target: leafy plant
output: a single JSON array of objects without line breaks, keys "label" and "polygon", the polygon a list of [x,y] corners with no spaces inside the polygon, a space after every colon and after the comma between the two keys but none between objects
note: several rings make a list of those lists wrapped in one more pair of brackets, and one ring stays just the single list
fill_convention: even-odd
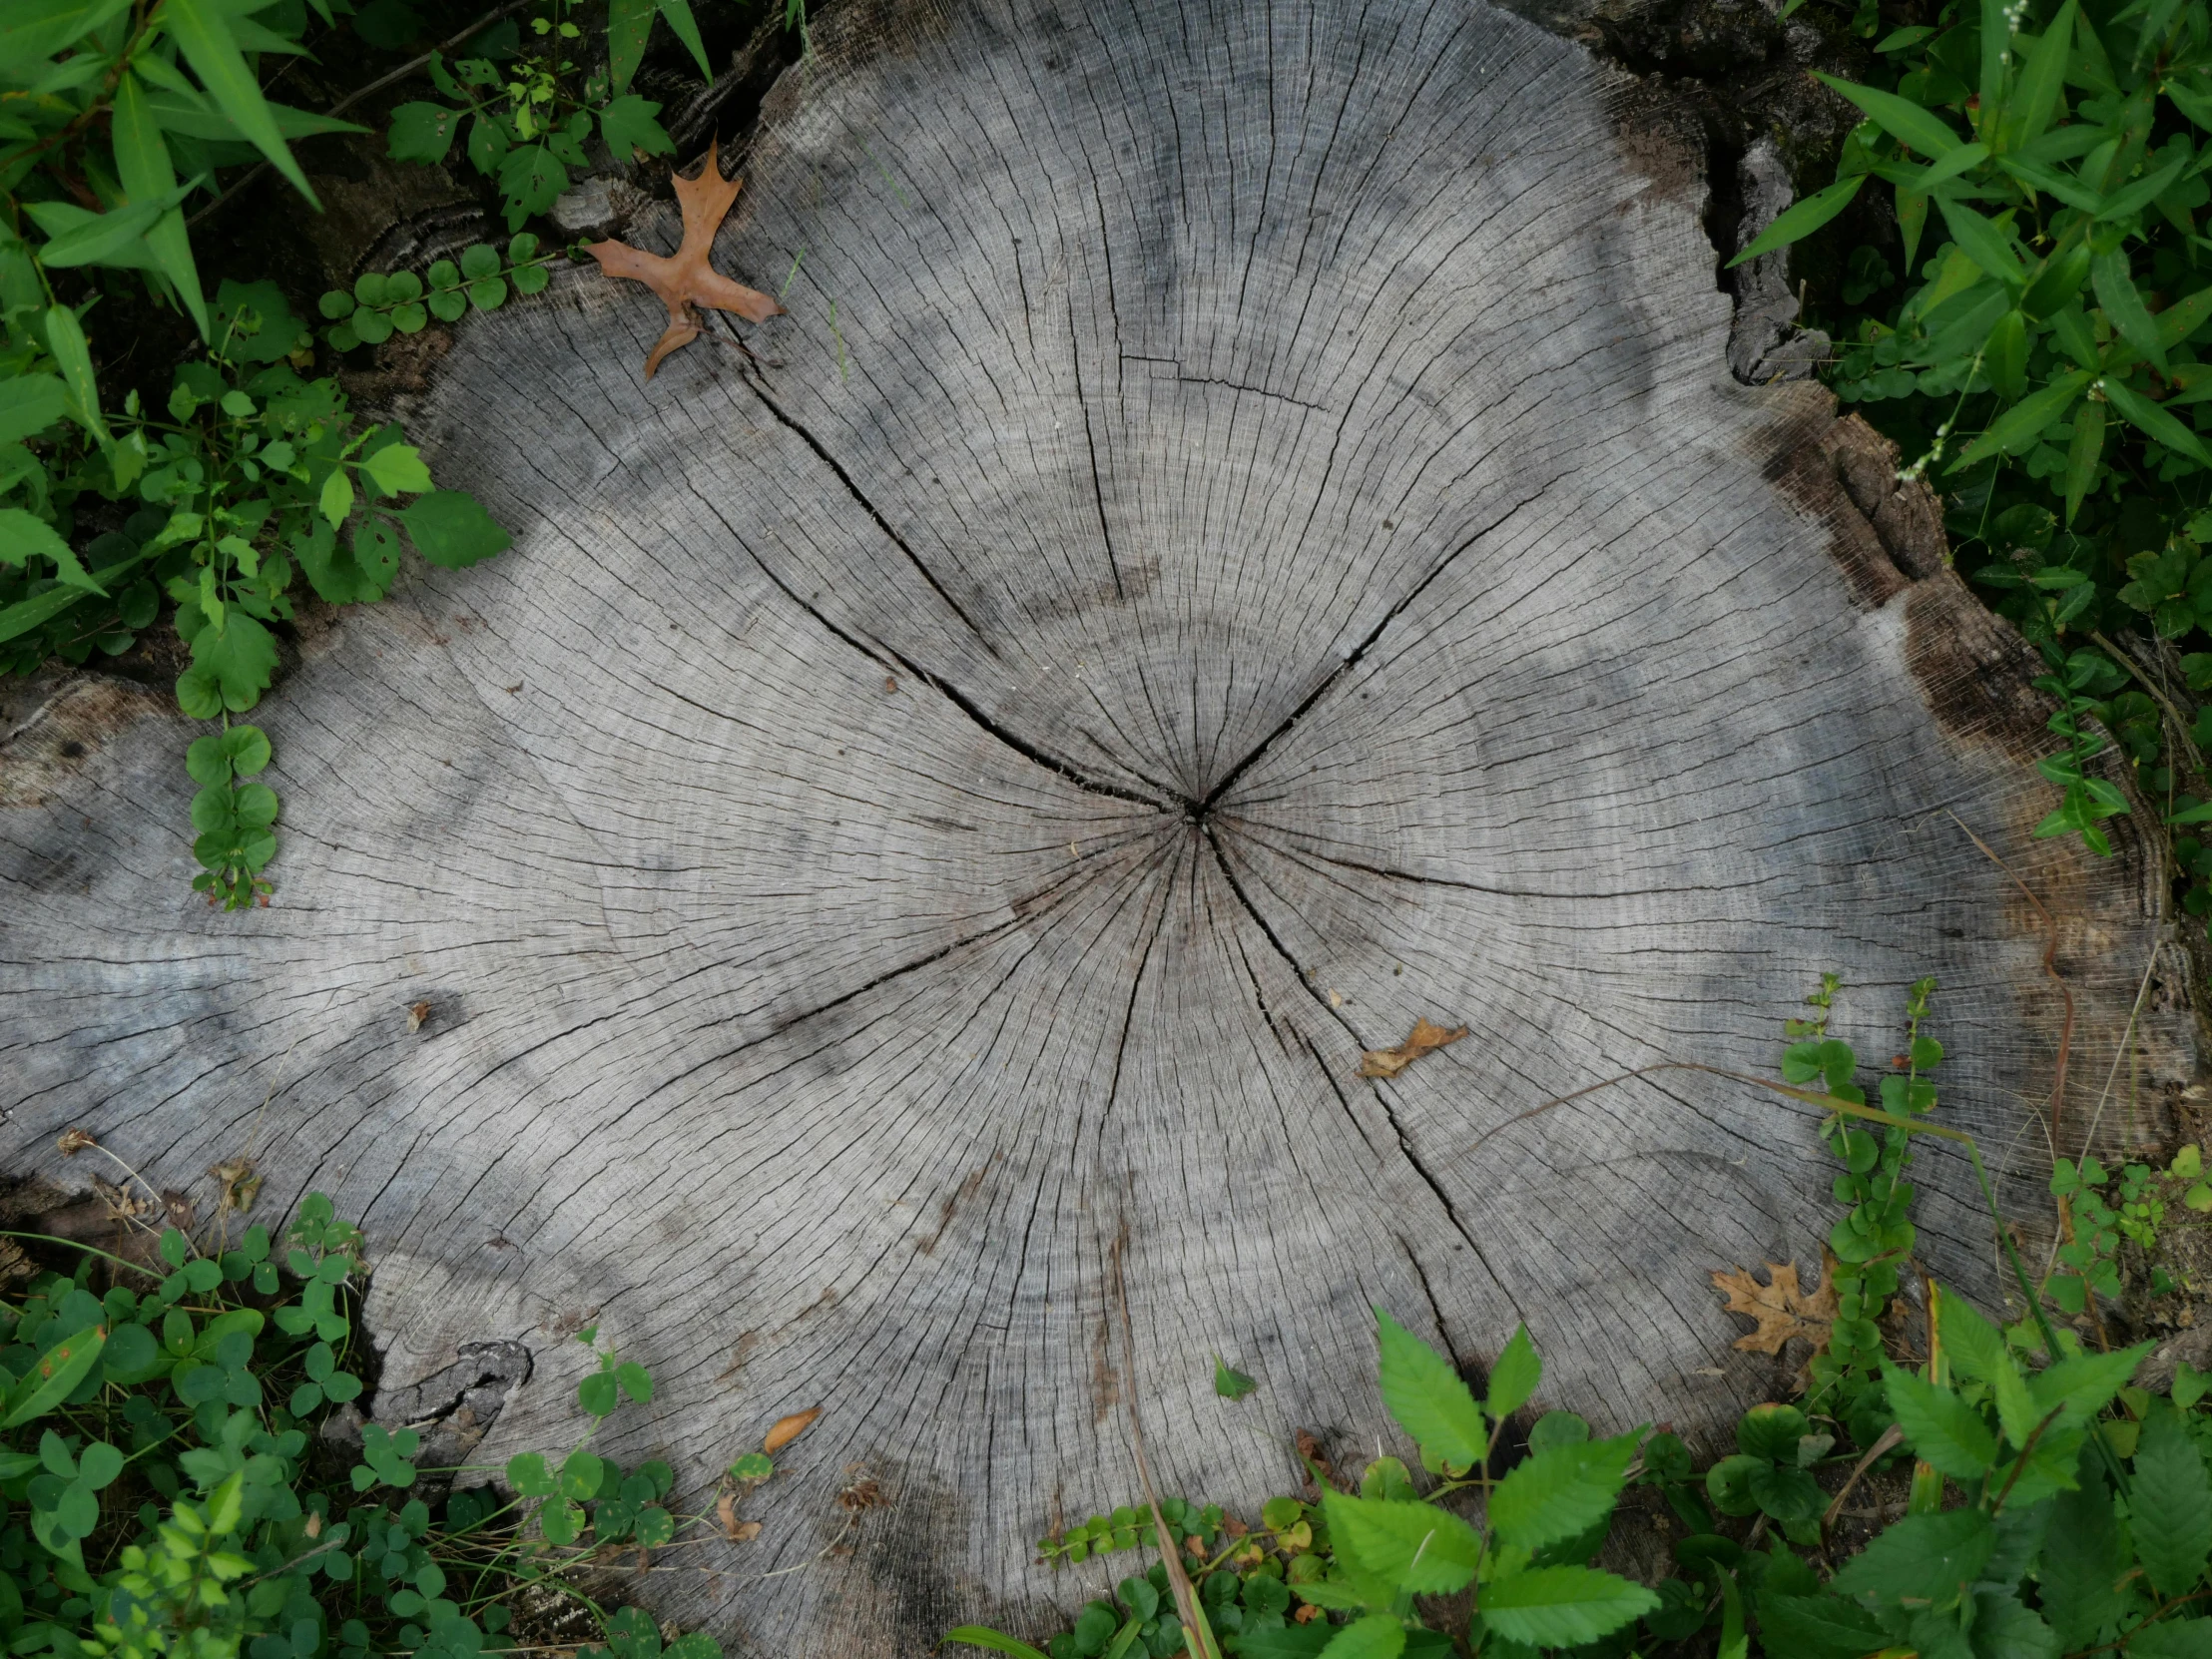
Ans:
[{"label": "leafy plant", "polygon": [[[583,31],[573,19],[574,0],[548,0],[547,10],[530,23],[539,45],[502,65],[487,57],[463,58],[448,67],[438,53],[429,59],[429,74],[443,102],[411,101],[394,110],[387,147],[392,158],[428,164],[443,163],[465,124],[464,152],[477,172],[497,181],[510,231],[547,209],[588,164],[584,146],[597,134],[620,161],[634,153],[672,155],[675,145],[656,119],[662,106],[629,91],[656,14],[656,0],[611,0],[608,25],[609,61],[603,68],[582,76],[572,52]],[[658,10],[710,80],[714,76],[687,0],[658,0]]]},{"label": "leafy plant", "polygon": [[510,288],[527,296],[544,290],[550,280],[549,266],[558,254],[540,254],[538,237],[525,231],[511,238],[504,256],[489,244],[473,244],[457,260],[434,261],[420,277],[409,272],[362,274],[351,290],[331,289],[321,295],[318,305],[321,315],[333,323],[323,333],[332,350],[345,351],[361,343],[378,344],[396,333],[419,332],[433,316],[444,322],[455,322],[471,308],[493,311],[506,302]]},{"label": "leafy plant", "polygon": [[[506,1597],[525,1583],[576,1593],[559,1574],[579,1536],[659,1548],[685,1524],[665,1504],[674,1474],[658,1461],[628,1472],[578,1444],[553,1468],[534,1453],[511,1462],[512,1502],[481,1486],[455,1491],[436,1509],[405,1491],[417,1482],[418,1431],[365,1424],[360,1459],[336,1491],[316,1486],[307,1453],[319,1414],[362,1395],[353,1314],[363,1264],[360,1235],[310,1194],[279,1250],[262,1226],[248,1227],[235,1247],[163,1230],[155,1268],[82,1250],[72,1273],[39,1272],[20,1300],[0,1305],[0,1490],[10,1502],[0,1526],[0,1626],[11,1651],[110,1659],[364,1659],[384,1654],[476,1659],[509,1625]],[[720,1659],[712,1638],[686,1634],[668,1645],[642,1612],[600,1614],[598,1659]],[[625,1362],[603,1368],[633,1399],[651,1396],[644,1369]],[[594,1390],[589,1401],[594,1429],[614,1407]],[[534,1534],[517,1524],[529,1509],[541,1522]]]},{"label": "leafy plant", "polygon": [[[2064,749],[2041,769],[2065,794],[2037,833],[2077,833],[2097,852],[2110,851],[2099,821],[2127,810],[2119,791],[2084,770],[2106,741],[2086,729],[2095,719],[2172,807],[2196,807],[2179,770],[2201,775],[2200,750],[2173,707],[2117,688],[2141,673],[2109,635],[2119,629],[2177,641],[2203,633],[2212,574],[2205,561],[2212,364],[2199,359],[2212,302],[2200,217],[2212,197],[2212,26],[2203,0],[1978,1],[1891,35],[1876,50],[1903,66],[1889,87],[1822,78],[1867,118],[1844,143],[1835,183],[1788,211],[1740,257],[1751,258],[1814,233],[1878,180],[1893,191],[1903,268],[1919,280],[1880,313],[1847,311],[1835,387],[1920,457],[1908,471],[1943,480],[1956,556],[2046,656]],[[1855,280],[1841,294],[1852,308],[1881,290]]]}]

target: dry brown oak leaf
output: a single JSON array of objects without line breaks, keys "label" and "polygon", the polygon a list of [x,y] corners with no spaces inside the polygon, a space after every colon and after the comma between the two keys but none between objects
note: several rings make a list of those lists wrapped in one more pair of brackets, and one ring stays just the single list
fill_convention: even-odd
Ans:
[{"label": "dry brown oak leaf", "polygon": [[1813,1343],[1816,1354],[1826,1348],[1837,1311],[1835,1271],[1839,1263],[1824,1247],[1824,1273],[1821,1291],[1811,1294],[1801,1291],[1797,1266],[1767,1263],[1770,1283],[1762,1287],[1749,1269],[1712,1273],[1712,1284],[1727,1297],[1727,1311],[1754,1319],[1757,1329],[1734,1342],[1736,1350],[1777,1355],[1790,1340],[1802,1336]]},{"label": "dry brown oak leaf", "polygon": [[1442,1028],[1421,1017],[1416,1022],[1407,1039],[1396,1047],[1365,1052],[1358,1076],[1365,1078],[1392,1078],[1413,1061],[1428,1053],[1461,1039],[1468,1033],[1465,1026],[1449,1029]]},{"label": "dry brown oak leaf", "polygon": [[671,179],[682,211],[683,239],[673,258],[650,254],[613,239],[587,247],[606,276],[642,281],[663,299],[671,320],[646,360],[646,377],[649,381],[666,355],[699,337],[702,326],[698,305],[734,312],[758,323],[786,309],[770,296],[714,273],[709,262],[715,235],[743,186],[743,180],[725,180],[720,173],[717,145],[711,143],[704,166],[695,180],[673,173]]}]

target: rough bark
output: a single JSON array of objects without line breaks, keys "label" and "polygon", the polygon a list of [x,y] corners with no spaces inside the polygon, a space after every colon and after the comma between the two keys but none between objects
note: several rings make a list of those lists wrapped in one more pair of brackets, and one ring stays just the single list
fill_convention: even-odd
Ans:
[{"label": "rough bark", "polygon": [[[64,683],[9,738],[0,815],[0,1057],[15,1165],[76,1187],[52,1136],[82,1122],[160,1184],[250,1152],[271,1213],[315,1186],[370,1230],[387,1387],[427,1386],[494,1343],[529,1351],[477,1456],[564,1442],[588,1316],[662,1386],[610,1429],[612,1450],[670,1458],[691,1501],[782,1412],[826,1407],[749,1507],[763,1535],[667,1557],[639,1592],[751,1654],[919,1654],[962,1618],[1033,1634],[1127,1563],[1047,1577],[1027,1540],[1133,1493],[1121,1400],[1134,1388],[1171,1488],[1246,1503],[1299,1482],[1291,1431],[1311,1427],[1354,1462],[1396,1440],[1373,1388],[1372,1305],[1382,1304],[1477,1371],[1524,1319],[1548,1364],[1540,1404],[1710,1433],[1795,1369],[1734,1351],[1713,1268],[1818,1257],[1832,1169],[1804,1118],[1759,1091],[1676,1073],[1511,1122],[1548,1098],[1669,1058],[1770,1070],[1782,1021],[1825,968],[1846,977],[1837,1031],[1887,1058],[1910,979],[1937,975],[1947,1117],[2031,1171],[2063,1012],[2037,914],[1951,818],[1990,840],[2049,908],[2078,1013],[2066,1134],[2084,1130],[2165,910],[2159,861],[2124,820],[2110,861],[2028,836],[2050,798],[2027,764],[2048,746],[2026,652],[1928,551],[1932,503],[1896,489],[1814,388],[1737,386],[1695,187],[1619,142],[1584,54],[1482,4],[1016,4],[894,17],[847,11],[774,94],[719,265],[792,306],[740,351],[702,340],[640,384],[658,301],[587,273],[463,330],[417,420],[443,476],[481,493],[518,536],[512,553],[464,574],[420,572],[395,600],[318,638],[266,711],[286,809],[277,902],[241,917],[203,911],[189,894],[183,725],[154,698],[93,678]],[[1931,1269],[1991,1300],[1990,1237],[1959,1161],[1926,1148],[1920,1219]],[[2183,1013],[2149,1019],[2103,1132],[2139,1133],[2146,1089],[2194,1067]],[[1420,1015],[1472,1032],[1387,1081],[1355,1075]],[[1136,1376],[1113,1341],[1107,1263],[1118,1240],[1129,1264]],[[1235,1406],[1210,1393],[1214,1352],[1263,1382]],[[864,1470],[889,1502],[852,1518],[835,1500]]]}]

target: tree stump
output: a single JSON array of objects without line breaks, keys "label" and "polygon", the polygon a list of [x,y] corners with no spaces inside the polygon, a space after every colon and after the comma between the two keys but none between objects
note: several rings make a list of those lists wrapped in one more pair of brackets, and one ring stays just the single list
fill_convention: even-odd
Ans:
[{"label": "tree stump", "polygon": [[[186,727],[164,698],[97,676],[62,681],[8,741],[0,813],[9,1148],[45,1191],[83,1189],[53,1137],[81,1123],[160,1186],[249,1154],[268,1178],[257,1216],[320,1187],[370,1232],[385,1389],[459,1394],[516,1343],[533,1363],[475,1456],[568,1444],[586,1321],[656,1373],[659,1393],[609,1424],[610,1450],[670,1458],[690,1505],[786,1411],[824,1409],[747,1506],[760,1538],[670,1555],[637,1593],[749,1654],[917,1655],[964,1618],[1035,1634],[1131,1559],[1046,1575],[1030,1540],[1136,1494],[1124,1401],[1136,1395],[1165,1490],[1247,1504],[1302,1481],[1292,1433],[1310,1428],[1350,1466],[1398,1443],[1373,1386],[1375,1304],[1479,1370],[1524,1320],[1547,1362],[1540,1405],[1706,1433],[1787,1386],[1797,1363],[1734,1352],[1713,1269],[1819,1258],[1833,1170],[1805,1115],[1754,1089],[1678,1071],[1521,1115],[1628,1069],[1681,1059],[1772,1073],[1784,1019],[1827,969],[1846,978],[1835,1028],[1881,1064],[1899,1045],[1905,984],[1936,974],[1946,1120],[1977,1132],[2032,1209],[2064,1006],[2038,911],[1962,830],[1983,835],[2046,907],[2076,1018],[2062,1134],[2083,1132],[2165,916],[2164,870],[2127,820],[2110,861],[2028,835],[2050,801],[2030,654],[1943,569],[1933,504],[1812,388],[1736,386],[1694,164],[1615,132],[1612,82],[1579,50],[1487,6],[1328,0],[1296,7],[1012,3],[834,15],[771,99],[717,263],[790,304],[741,351],[708,338],[640,381],[661,305],[587,270],[461,333],[415,423],[444,479],[482,494],[518,545],[468,573],[430,572],[313,640],[268,705],[286,836],[273,908],[226,916],[188,894]],[[1993,1302],[1990,1236],[1962,1162],[1924,1145],[1920,1213],[1929,1268]],[[2188,1016],[2149,999],[2141,1077],[2188,1075]],[[1357,1073],[1422,1017],[1470,1034],[1382,1081]],[[1236,1405],[1211,1391],[1216,1353],[1262,1384]],[[2121,1088],[2102,1131],[2136,1133],[2150,1092]],[[1115,1255],[1126,1267],[1134,1368],[1117,1337]]]}]

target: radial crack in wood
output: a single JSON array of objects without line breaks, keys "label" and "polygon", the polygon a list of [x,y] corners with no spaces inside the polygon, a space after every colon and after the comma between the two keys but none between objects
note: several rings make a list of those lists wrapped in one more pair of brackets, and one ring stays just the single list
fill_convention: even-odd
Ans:
[{"label": "radial crack in wood", "polygon": [[[830,13],[771,101],[716,268],[784,291],[755,349],[683,351],[646,387],[635,366],[666,320],[650,294],[587,273],[464,328],[415,424],[445,481],[478,492],[517,536],[512,553],[463,573],[428,572],[315,642],[265,711],[285,811],[276,905],[227,916],[190,897],[185,724],[98,677],[62,683],[7,741],[0,810],[8,1145],[39,1196],[82,1188],[52,1138],[80,1121],[159,1183],[250,1153],[266,1176],[258,1216],[318,1187],[369,1230],[386,1389],[428,1384],[486,1342],[529,1352],[475,1459],[569,1443],[586,1322],[655,1372],[655,1399],[610,1420],[602,1450],[671,1460],[688,1509],[782,1416],[823,1406],[744,1507],[759,1536],[662,1556],[634,1592],[750,1655],[918,1655],[966,1619],[1036,1635],[1130,1558],[1056,1578],[1030,1562],[1035,1536],[1136,1494],[1121,1402],[1135,1388],[1164,1488],[1245,1504],[1298,1485],[1297,1429],[1348,1467],[1401,1443],[1374,1388],[1374,1304],[1478,1370],[1524,1319],[1547,1362],[1541,1404],[1704,1435],[1787,1384],[1795,1360],[1739,1353],[1714,1271],[1819,1259],[1832,1165],[1785,1102],[1717,1079],[1666,1073],[1515,1122],[1545,1100],[1668,1058],[1770,1070],[1781,1024],[1824,969],[1844,975],[1837,1031],[1886,1058],[1912,978],[1937,976],[1946,1119],[1981,1134],[2030,1222],[2060,1009],[2039,917],[1948,816],[1989,839],[2049,907],[2079,1013],[2067,1123],[2082,1133],[2164,916],[2163,871],[2124,819],[2109,862],[2028,835],[2046,805],[2031,658],[1920,549],[1908,562],[1848,494],[1870,463],[1811,388],[1737,388],[1692,172],[1615,139],[1608,81],[1581,52],[1482,4],[1318,0],[1306,7],[1019,3]],[[1924,1260],[1974,1296],[1998,1291],[1964,1167],[1934,1147],[1921,1163]],[[2151,1006],[2111,1136],[2194,1064],[2186,1010]],[[1383,1080],[1356,1075],[1420,1017],[1470,1033]],[[1124,1236],[1137,1376],[1116,1342],[1108,1257]],[[1217,1352],[1261,1382],[1234,1405],[1211,1392]]]}]

